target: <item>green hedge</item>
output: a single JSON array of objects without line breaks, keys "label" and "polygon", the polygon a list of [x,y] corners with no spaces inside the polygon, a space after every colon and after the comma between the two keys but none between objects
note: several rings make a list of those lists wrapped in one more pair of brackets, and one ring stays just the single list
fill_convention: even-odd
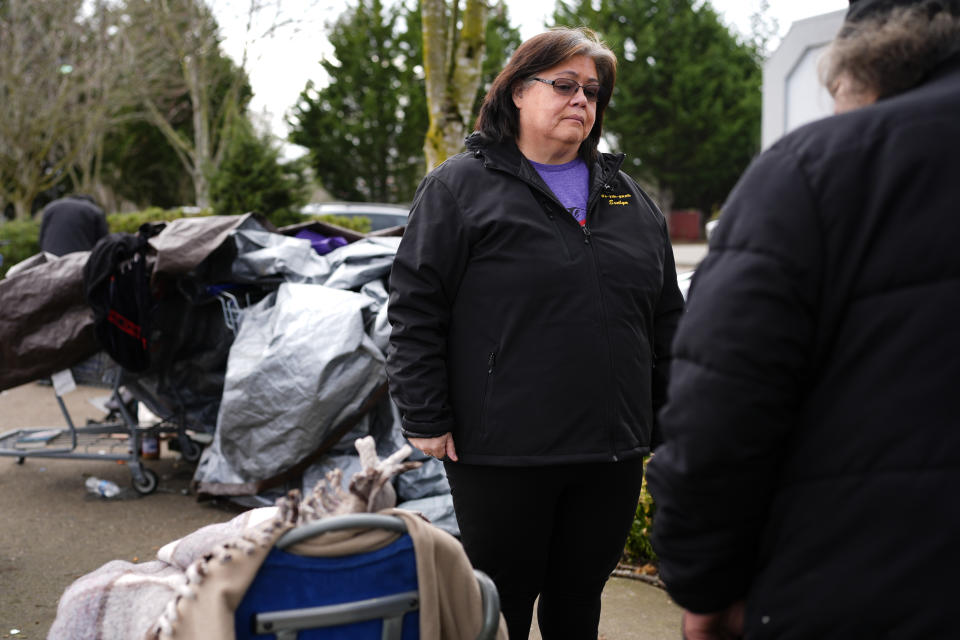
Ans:
[{"label": "green hedge", "polygon": [[39,221],[29,220],[16,220],[0,225],[0,253],[3,257],[3,261],[0,265],[0,277],[3,277],[11,266],[39,252]]},{"label": "green hedge", "polygon": [[[3,257],[3,262],[0,266],[0,277],[4,277],[11,266],[40,252],[39,241],[40,221],[39,219],[8,221],[0,225],[0,253]],[[122,232],[135,233],[144,222],[168,221],[185,216],[183,209],[164,210],[157,208],[150,208],[140,212],[111,214],[107,216],[108,227],[111,232]],[[208,211],[198,215],[209,215]]]},{"label": "green hedge", "polygon": [[629,565],[656,564],[657,558],[650,541],[650,537],[655,509],[654,501],[647,489],[646,467],[649,457],[644,462],[644,475],[640,498],[637,507],[634,520],[629,533],[622,560]]},{"label": "green hedge", "polygon": [[[121,231],[131,233],[135,233],[143,223],[148,222],[170,221],[177,218],[201,215],[212,215],[212,211],[206,210],[198,214],[184,214],[181,209],[169,210],[164,210],[157,208],[150,208],[140,212],[121,214],[112,214],[107,216],[108,224],[111,232]],[[271,223],[278,227],[304,222],[308,220],[318,220],[362,233],[368,233],[371,229],[370,219],[363,217],[346,217],[331,215],[321,215],[305,216],[298,213],[285,212],[281,215],[275,215],[268,217]]]},{"label": "green hedge", "polygon": [[333,215],[313,215],[315,216],[302,217],[301,220],[306,219],[314,219],[362,233],[369,233],[371,230],[371,223],[368,217],[345,217]]},{"label": "green hedge", "polygon": [[205,210],[198,213],[186,213],[181,209],[164,210],[158,207],[152,207],[141,211],[129,213],[116,213],[107,215],[108,228],[111,233],[119,232],[136,233],[142,224],[150,222],[168,222],[178,218],[189,217],[207,216],[211,215],[211,210]]}]

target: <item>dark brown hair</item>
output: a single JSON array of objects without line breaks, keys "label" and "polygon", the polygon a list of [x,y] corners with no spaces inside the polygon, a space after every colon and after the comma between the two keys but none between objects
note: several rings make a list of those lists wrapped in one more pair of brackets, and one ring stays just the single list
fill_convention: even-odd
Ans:
[{"label": "dark brown hair", "polygon": [[488,138],[496,141],[515,140],[519,133],[518,111],[513,101],[513,91],[521,84],[540,72],[557,65],[574,56],[582,55],[591,59],[595,64],[602,89],[597,101],[595,123],[588,137],[581,143],[579,154],[585,161],[592,161],[596,156],[602,129],[603,113],[610,100],[616,79],[616,56],[594,32],[586,28],[556,28],[528,39],[515,51],[505,68],[498,74],[484,100],[475,124],[475,129]]}]

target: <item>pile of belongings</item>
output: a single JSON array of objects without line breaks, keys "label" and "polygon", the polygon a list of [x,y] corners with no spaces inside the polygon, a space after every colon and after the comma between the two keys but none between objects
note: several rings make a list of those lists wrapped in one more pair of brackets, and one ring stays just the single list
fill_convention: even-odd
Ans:
[{"label": "pile of belongings", "polygon": [[[256,214],[239,216],[206,216],[176,219],[148,238],[148,261],[153,290],[159,297],[151,337],[157,348],[148,371],[121,373],[123,384],[155,414],[183,418],[189,429],[212,440],[197,465],[193,484],[201,498],[223,497],[246,507],[268,506],[292,489],[308,490],[333,469],[342,469],[346,478],[361,468],[352,441],[360,436],[372,436],[380,456],[402,447],[398,410],[387,395],[384,354],[389,336],[387,280],[400,237],[357,234],[318,222],[278,231]],[[0,342],[3,346],[0,389],[16,386],[78,363],[99,353],[90,310],[82,297],[82,271],[88,251],[58,257],[40,255],[0,283]],[[436,526],[459,536],[442,462],[413,452],[421,467],[393,479],[400,508],[423,512]]]},{"label": "pile of belongings", "polygon": [[[61,597],[49,636],[65,640],[100,637],[164,640],[184,639],[225,640],[236,638],[235,615],[246,592],[274,544],[286,532],[329,517],[357,513],[377,513],[402,518],[415,549],[421,637],[457,640],[476,637],[482,622],[481,599],[472,568],[459,542],[448,533],[429,524],[422,514],[395,508],[396,498],[391,480],[422,465],[418,462],[405,461],[412,449],[407,444],[381,461],[372,437],[367,436],[354,442],[361,466],[343,489],[343,470],[332,469],[303,501],[295,489],[279,499],[275,506],[252,509],[224,523],[209,525],[161,547],[155,560],[137,564],[115,559],[72,583]],[[381,548],[399,536],[396,532],[374,529],[348,529],[306,539],[289,548],[294,553],[307,556],[348,556]],[[501,615],[497,639],[506,638],[505,624]]]}]

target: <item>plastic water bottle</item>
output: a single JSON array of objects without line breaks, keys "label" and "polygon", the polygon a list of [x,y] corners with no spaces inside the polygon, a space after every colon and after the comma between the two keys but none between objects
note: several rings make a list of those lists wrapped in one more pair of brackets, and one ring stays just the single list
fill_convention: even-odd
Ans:
[{"label": "plastic water bottle", "polygon": [[91,476],[86,479],[85,486],[89,492],[105,498],[112,498],[116,496],[120,493],[120,489],[116,483],[108,480],[104,480]]}]

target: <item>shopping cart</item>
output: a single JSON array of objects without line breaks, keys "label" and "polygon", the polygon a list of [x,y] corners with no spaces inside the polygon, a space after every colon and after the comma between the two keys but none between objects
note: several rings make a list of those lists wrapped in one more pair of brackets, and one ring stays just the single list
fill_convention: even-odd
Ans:
[{"label": "shopping cart", "polygon": [[143,439],[148,438],[159,438],[161,434],[173,434],[178,440],[179,448],[184,459],[196,461],[202,450],[201,444],[192,439],[174,415],[143,425],[139,422],[137,400],[130,397],[121,371],[117,371],[110,396],[105,404],[109,409],[101,420],[88,420],[85,425],[79,426],[75,423],[62,397],[76,387],[69,369],[53,374],[51,387],[66,425],[9,430],[0,435],[0,456],[16,457],[18,464],[23,464],[27,458],[66,458],[124,462],[131,471],[133,489],[144,495],[154,492],[158,485],[158,476],[154,471],[144,466],[141,460]]},{"label": "shopping cart", "polygon": [[[239,324],[243,305],[251,299],[248,294],[238,297],[226,290],[211,290],[201,298],[174,297],[157,311],[165,333],[155,364],[148,371],[133,373],[115,364],[102,352],[60,371],[47,371],[35,381],[50,386],[63,418],[62,425],[14,429],[0,434],[0,456],[15,457],[20,465],[28,458],[64,458],[122,462],[129,467],[135,492],[146,496],[158,488],[158,475],[143,464],[145,441],[159,443],[162,439],[187,462],[197,462],[215,427],[221,389],[215,382],[222,377],[229,348]],[[104,404],[105,416],[82,425],[76,424],[62,397],[74,389],[77,383],[92,384],[102,383],[111,390]],[[73,373],[85,368],[88,375],[75,380]],[[90,363],[94,363],[95,374],[90,372]]]}]

